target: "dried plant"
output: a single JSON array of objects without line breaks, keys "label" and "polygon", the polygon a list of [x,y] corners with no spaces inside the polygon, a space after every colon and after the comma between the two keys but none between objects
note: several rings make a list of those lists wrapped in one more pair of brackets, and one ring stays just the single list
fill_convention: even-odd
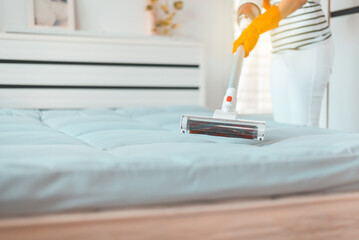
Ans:
[{"label": "dried plant", "polygon": [[[176,17],[177,12],[183,9],[183,1],[177,1],[173,2],[172,7],[170,5],[168,1],[169,0],[165,0],[165,3],[161,3],[160,4],[158,0],[150,0],[146,7],[146,11],[153,11],[156,17],[154,27],[152,31],[158,34],[167,36],[173,34],[174,30],[178,28],[180,26],[172,21]],[[162,12],[162,16],[164,13],[164,18],[158,18],[158,12]]]}]

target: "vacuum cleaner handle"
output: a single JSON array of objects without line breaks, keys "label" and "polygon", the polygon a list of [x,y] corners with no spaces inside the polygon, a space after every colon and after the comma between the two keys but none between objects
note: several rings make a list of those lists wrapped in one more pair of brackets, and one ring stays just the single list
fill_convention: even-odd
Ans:
[{"label": "vacuum cleaner handle", "polygon": [[228,88],[233,88],[238,89],[239,81],[241,73],[243,62],[245,54],[245,50],[243,45],[239,46],[241,47],[238,47],[237,51],[234,56],[234,60],[232,68],[232,70],[230,78],[228,85]]},{"label": "vacuum cleaner handle", "polygon": [[241,73],[243,61],[245,55],[245,51],[243,45],[239,46],[241,47],[238,47],[237,51],[234,56],[234,61],[230,78],[228,85],[228,88],[225,95],[222,106],[222,112],[229,113],[235,113],[236,111],[237,99],[237,94],[238,90],[239,80]]},{"label": "vacuum cleaner handle", "polygon": [[[232,67],[232,71],[230,79],[228,86],[228,88],[233,88],[238,89],[239,80],[241,73],[242,65],[245,55],[245,50],[243,45],[241,45],[237,50],[234,56],[234,62]],[[243,14],[239,16],[238,17],[238,22],[239,32],[241,33],[251,24],[252,20],[251,18],[244,14]]]}]

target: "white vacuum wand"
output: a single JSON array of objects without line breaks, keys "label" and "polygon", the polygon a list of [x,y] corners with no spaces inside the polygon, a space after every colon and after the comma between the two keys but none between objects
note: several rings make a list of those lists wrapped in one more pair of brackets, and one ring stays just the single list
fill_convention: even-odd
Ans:
[{"label": "white vacuum wand", "polygon": [[[221,110],[216,110],[213,117],[216,118],[220,118],[231,119],[233,120],[237,118],[236,108],[237,102],[237,95],[239,83],[243,62],[245,55],[245,50],[242,44],[238,48],[234,56],[234,60],[231,74],[226,93],[223,101]],[[251,22],[250,18],[241,15],[239,20],[239,24],[240,32],[243,32],[248,26]]]},{"label": "white vacuum wand", "polygon": [[235,54],[234,58],[234,62],[230,79],[226,93],[224,98],[223,101],[221,110],[216,110],[213,117],[215,118],[236,119],[237,117],[236,109],[237,101],[237,95],[239,82],[238,80],[241,74],[242,65],[244,57],[244,49],[242,45],[241,45]]}]

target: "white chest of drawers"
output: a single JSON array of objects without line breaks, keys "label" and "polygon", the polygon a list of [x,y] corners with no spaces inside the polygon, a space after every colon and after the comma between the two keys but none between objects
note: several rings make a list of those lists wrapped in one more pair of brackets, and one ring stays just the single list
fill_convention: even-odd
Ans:
[{"label": "white chest of drawers", "polygon": [[204,100],[202,91],[203,77],[203,46],[199,43],[159,38],[145,38],[133,39],[105,37],[54,36],[19,34],[2,34],[0,38],[0,107],[13,108],[111,108],[144,105],[175,105],[202,104]]}]

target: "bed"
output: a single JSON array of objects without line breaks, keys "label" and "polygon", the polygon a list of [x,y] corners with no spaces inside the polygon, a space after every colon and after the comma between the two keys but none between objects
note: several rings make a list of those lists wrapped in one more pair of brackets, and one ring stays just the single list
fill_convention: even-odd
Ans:
[{"label": "bed", "polygon": [[322,129],[294,126],[275,123],[265,116],[255,116],[256,119],[267,120],[267,136],[263,142],[196,135],[184,135],[179,132],[179,119],[183,113],[210,115],[210,110],[195,106],[173,106],[169,107],[132,107],[117,109],[59,110],[24,110],[0,109],[0,234],[7,237],[1,239],[23,239],[28,236],[32,239],[46,239],[55,235],[60,239],[90,238],[112,239],[112,236],[124,236],[128,239],[166,239],[173,234],[180,239],[200,239],[204,236],[215,239],[237,239],[242,236],[251,239],[263,239],[269,234],[277,239],[295,239],[299,236],[319,236],[311,239],[324,239],[332,234],[349,234],[339,239],[353,239],[359,232],[351,228],[358,225],[359,194],[355,193],[359,188],[359,134]]},{"label": "bed", "polygon": [[187,42],[150,39],[125,39],[70,37],[12,34],[0,34],[0,239],[37,239],[286,239],[359,239],[359,192],[359,134],[279,124],[272,121],[266,116],[242,116],[248,119],[267,120],[267,134],[264,142],[245,140],[180,134],[179,123],[182,114],[210,115],[211,111],[198,105],[205,103],[203,44]]}]

